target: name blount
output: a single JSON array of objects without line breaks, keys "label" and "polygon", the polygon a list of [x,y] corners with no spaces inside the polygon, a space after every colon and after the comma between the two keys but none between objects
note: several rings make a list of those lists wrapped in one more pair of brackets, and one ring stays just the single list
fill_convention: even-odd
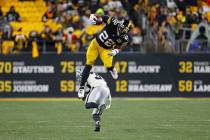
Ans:
[{"label": "name blount", "polygon": [[160,71],[160,66],[144,66],[140,65],[142,66],[129,66],[128,68],[128,72],[131,73],[159,73]]},{"label": "name blount", "polygon": [[147,84],[143,85],[129,85],[128,88],[129,92],[171,92],[172,90],[172,85],[170,84]]}]

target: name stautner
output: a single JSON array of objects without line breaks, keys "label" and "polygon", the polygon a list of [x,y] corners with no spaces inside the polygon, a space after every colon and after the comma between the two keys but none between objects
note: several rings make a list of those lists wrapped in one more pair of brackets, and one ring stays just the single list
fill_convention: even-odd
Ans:
[{"label": "name stautner", "polygon": [[172,90],[172,84],[141,84],[139,85],[129,85],[128,88],[129,92],[171,92]]},{"label": "name stautner", "polygon": [[54,67],[52,66],[14,66],[13,69],[13,73],[15,74],[19,73],[26,74],[37,74],[35,73],[42,74],[47,74],[54,73]]}]

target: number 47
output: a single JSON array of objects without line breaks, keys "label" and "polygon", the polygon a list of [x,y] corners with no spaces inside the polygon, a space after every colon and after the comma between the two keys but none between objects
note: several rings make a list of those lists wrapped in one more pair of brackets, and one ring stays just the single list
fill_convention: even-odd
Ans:
[{"label": "number 47", "polygon": [[126,73],[127,67],[127,61],[117,61],[115,64],[115,68],[117,69],[118,73]]}]

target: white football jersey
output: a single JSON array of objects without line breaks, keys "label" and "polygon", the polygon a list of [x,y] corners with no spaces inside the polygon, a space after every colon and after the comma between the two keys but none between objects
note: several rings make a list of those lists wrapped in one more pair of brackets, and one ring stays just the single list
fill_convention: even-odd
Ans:
[{"label": "white football jersey", "polygon": [[103,86],[107,86],[107,84],[105,80],[99,75],[95,73],[91,72],[87,80],[87,84],[91,86],[92,87]]}]

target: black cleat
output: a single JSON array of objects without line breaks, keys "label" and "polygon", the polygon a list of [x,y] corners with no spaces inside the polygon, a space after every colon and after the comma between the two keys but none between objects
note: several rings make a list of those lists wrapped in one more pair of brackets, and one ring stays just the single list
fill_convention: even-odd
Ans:
[{"label": "black cleat", "polygon": [[100,121],[97,121],[95,124],[95,130],[93,131],[100,132]]}]

